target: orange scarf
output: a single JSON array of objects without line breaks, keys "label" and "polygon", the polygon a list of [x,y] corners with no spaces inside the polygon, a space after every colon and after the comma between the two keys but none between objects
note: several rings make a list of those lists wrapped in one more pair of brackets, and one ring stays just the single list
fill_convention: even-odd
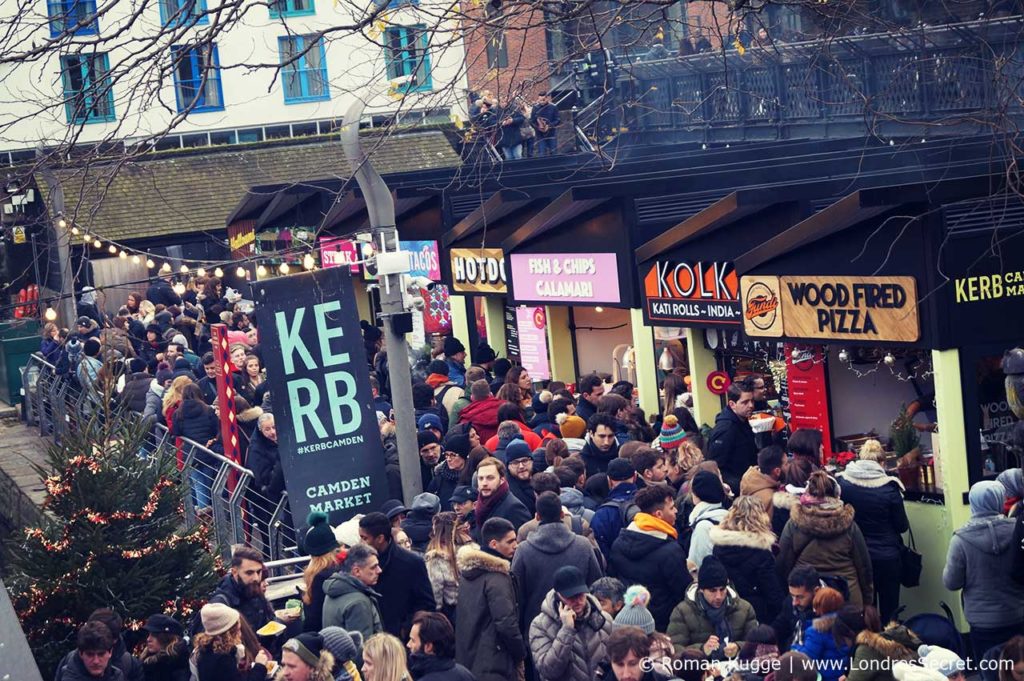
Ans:
[{"label": "orange scarf", "polygon": [[636,525],[638,529],[646,531],[655,531],[662,532],[670,536],[674,539],[678,538],[677,530],[674,527],[663,520],[655,516],[641,512],[636,514],[633,521]]}]

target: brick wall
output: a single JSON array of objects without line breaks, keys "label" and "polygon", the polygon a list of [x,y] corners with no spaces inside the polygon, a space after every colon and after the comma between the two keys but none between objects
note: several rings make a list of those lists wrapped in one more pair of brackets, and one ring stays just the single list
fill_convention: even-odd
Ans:
[{"label": "brick wall", "polygon": [[[550,69],[548,64],[543,13],[538,9],[506,2],[501,13],[486,17],[484,2],[471,2],[463,2],[463,10],[467,16],[464,39],[465,43],[469,88],[475,91],[488,90],[503,100],[511,96],[525,94],[531,102],[536,94],[548,88]],[[507,68],[489,68],[486,49],[488,37],[497,29],[488,27],[502,26],[507,56]]]}]

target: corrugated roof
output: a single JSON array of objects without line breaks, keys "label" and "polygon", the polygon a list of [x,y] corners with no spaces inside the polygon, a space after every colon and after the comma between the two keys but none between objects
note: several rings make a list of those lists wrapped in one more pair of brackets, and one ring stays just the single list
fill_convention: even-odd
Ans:
[{"label": "corrugated roof", "polygon": [[[226,149],[197,154],[156,155],[151,159],[81,168],[64,168],[56,171],[65,192],[65,211],[77,225],[88,229],[104,239],[122,242],[130,240],[193,232],[223,230],[226,219],[242,195],[253,185],[298,182],[314,177],[347,177],[350,169],[339,142],[320,142],[300,145],[283,145],[246,149]],[[376,169],[383,174],[458,166],[461,159],[441,131],[392,135],[363,141]],[[41,190],[48,198],[49,190],[41,175],[36,175]]]}]

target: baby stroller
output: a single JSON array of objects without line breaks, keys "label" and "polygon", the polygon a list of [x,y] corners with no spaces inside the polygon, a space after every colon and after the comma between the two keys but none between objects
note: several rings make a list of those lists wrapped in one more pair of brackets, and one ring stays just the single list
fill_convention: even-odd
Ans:
[{"label": "baby stroller", "polygon": [[966,653],[963,639],[957,627],[951,610],[945,602],[940,601],[940,606],[944,614],[928,613],[917,614],[905,620],[899,619],[904,606],[900,607],[894,614],[894,618],[916,634],[923,644],[940,646],[954,652],[963,659]]}]

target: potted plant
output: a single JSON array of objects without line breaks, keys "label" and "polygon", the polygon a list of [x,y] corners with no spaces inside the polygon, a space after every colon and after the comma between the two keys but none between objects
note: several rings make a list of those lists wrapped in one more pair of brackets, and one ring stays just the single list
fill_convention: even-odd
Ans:
[{"label": "potted plant", "polygon": [[915,489],[919,487],[920,447],[920,436],[907,412],[906,405],[902,404],[898,415],[890,425],[890,445],[897,459],[897,472],[901,481],[906,489]]}]

